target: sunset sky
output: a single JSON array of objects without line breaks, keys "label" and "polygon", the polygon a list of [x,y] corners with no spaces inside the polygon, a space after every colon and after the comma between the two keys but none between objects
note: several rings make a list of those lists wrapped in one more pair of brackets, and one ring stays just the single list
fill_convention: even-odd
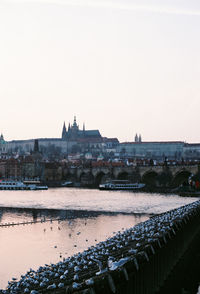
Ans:
[{"label": "sunset sky", "polygon": [[99,129],[102,135],[108,137],[117,137],[121,142],[132,141],[136,132],[141,134],[144,141],[158,141],[179,140],[189,142],[200,142],[200,1],[196,0],[137,0],[0,0],[0,114],[0,131],[4,134],[5,140],[37,138],[42,137],[60,137],[63,123],[72,122],[75,114],[80,127],[85,123],[87,129]]}]

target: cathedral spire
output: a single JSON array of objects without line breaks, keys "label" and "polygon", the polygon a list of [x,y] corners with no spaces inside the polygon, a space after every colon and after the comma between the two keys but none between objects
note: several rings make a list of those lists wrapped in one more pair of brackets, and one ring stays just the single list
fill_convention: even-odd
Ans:
[{"label": "cathedral spire", "polygon": [[66,133],[66,128],[65,121],[63,125],[62,135],[62,139],[65,137]]},{"label": "cathedral spire", "polygon": [[75,126],[77,126],[76,117],[77,116],[74,116],[74,119],[73,126],[77,127]]}]

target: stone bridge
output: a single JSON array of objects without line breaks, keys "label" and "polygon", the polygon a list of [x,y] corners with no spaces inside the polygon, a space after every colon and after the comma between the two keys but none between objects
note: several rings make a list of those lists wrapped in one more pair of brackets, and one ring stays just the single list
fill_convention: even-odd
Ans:
[{"label": "stone bridge", "polygon": [[149,185],[156,186],[178,186],[189,179],[187,178],[191,175],[197,175],[199,172],[199,165],[185,165],[163,166],[159,165],[151,166],[131,166],[117,167],[107,166],[86,168],[84,167],[72,168],[68,168],[65,173],[66,179],[71,179],[82,183],[88,185],[88,184],[95,185],[111,180],[129,180],[135,182],[143,182]]}]

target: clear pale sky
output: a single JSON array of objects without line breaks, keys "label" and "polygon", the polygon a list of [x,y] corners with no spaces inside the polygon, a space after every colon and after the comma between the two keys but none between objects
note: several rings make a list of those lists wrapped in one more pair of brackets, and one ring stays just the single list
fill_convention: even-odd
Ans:
[{"label": "clear pale sky", "polygon": [[24,139],[42,137],[61,137],[63,121],[72,122],[75,114],[80,127],[85,121],[86,129],[99,129],[103,137],[118,137],[120,141],[132,141],[136,132],[141,134],[144,141],[153,141],[179,140],[189,142],[200,142],[200,0],[58,0],[0,0],[0,131],[4,133],[5,140]]}]

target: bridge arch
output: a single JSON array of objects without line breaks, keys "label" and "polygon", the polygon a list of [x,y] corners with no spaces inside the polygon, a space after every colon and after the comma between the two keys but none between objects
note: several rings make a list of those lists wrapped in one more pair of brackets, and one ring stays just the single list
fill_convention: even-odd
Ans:
[{"label": "bridge arch", "polygon": [[95,182],[95,186],[97,186],[102,183],[105,182],[106,174],[105,173],[101,171],[102,172],[100,172],[96,175],[94,180]]},{"label": "bridge arch", "polygon": [[150,170],[152,171],[147,171],[147,172],[143,174],[142,179],[142,183],[144,183],[148,186],[157,186],[157,181],[158,173],[154,172],[156,171]]},{"label": "bridge arch", "polygon": [[141,181],[141,176],[138,170],[134,170],[130,175],[131,179],[131,182],[136,183],[142,182]]},{"label": "bridge arch", "polygon": [[62,175],[62,180],[66,180],[65,181],[70,179],[71,177],[71,176],[70,172],[66,171],[68,172],[63,172]]},{"label": "bridge arch", "polygon": [[81,180],[85,177],[86,173],[85,172],[81,172],[83,173],[79,174],[79,180],[81,183]]},{"label": "bridge arch", "polygon": [[81,185],[85,186],[83,185],[88,185],[90,186],[94,184],[94,177],[91,172],[82,172],[80,175],[79,180],[81,184]]},{"label": "bridge arch", "polygon": [[191,174],[191,172],[187,170],[183,170],[181,171],[176,173],[173,178],[172,182],[172,186],[177,187],[181,185],[182,184],[186,184],[188,183],[188,179]]},{"label": "bridge arch", "polygon": [[170,187],[173,179],[173,177],[170,171],[166,170],[164,170],[160,173],[159,173],[156,180],[158,185],[161,187]]},{"label": "bridge arch", "polygon": [[117,177],[118,180],[129,180],[130,176],[129,178],[129,173],[125,171],[123,171],[119,173]]},{"label": "bridge arch", "polygon": [[65,181],[69,181],[76,182],[77,180],[77,176],[76,174],[71,172],[71,171],[67,169],[65,170],[64,168],[62,175],[62,180]]}]

